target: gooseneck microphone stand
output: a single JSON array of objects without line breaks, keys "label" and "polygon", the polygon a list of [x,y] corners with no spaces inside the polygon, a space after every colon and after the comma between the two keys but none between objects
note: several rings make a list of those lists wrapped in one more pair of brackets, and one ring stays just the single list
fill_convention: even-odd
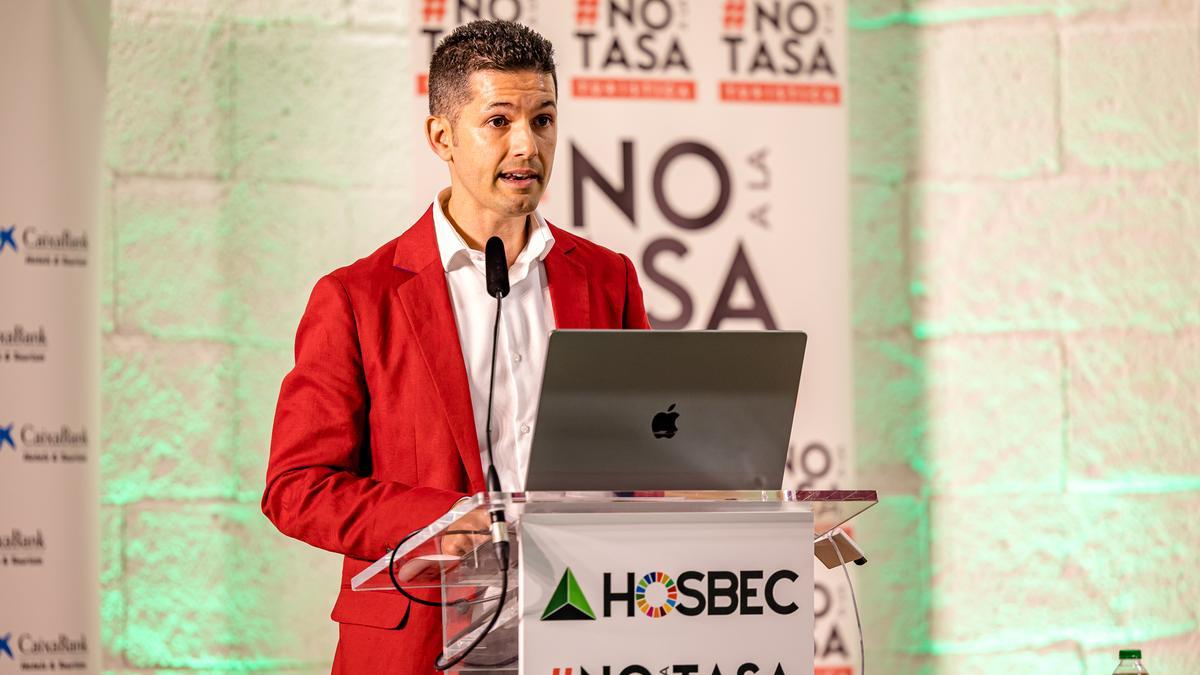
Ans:
[{"label": "gooseneck microphone stand", "polygon": [[[503,242],[499,237],[493,236],[487,241],[485,249],[485,266],[488,295],[496,298],[496,312],[494,321],[489,380],[489,389],[486,422],[486,444],[489,462],[487,481],[489,492],[501,492],[501,486],[494,460],[493,449],[493,436],[491,426],[495,378],[496,356],[501,317],[502,300],[510,291],[507,260]],[[503,504],[493,504],[489,511],[491,522],[491,532],[494,543],[499,547],[503,543],[503,550],[507,552],[508,538]]]},{"label": "gooseneck microphone stand", "polygon": [[[485,244],[485,272],[488,294],[496,299],[496,311],[493,330],[486,423],[486,448],[488,457],[487,490],[493,495],[502,491],[493,456],[493,438],[491,424],[494,393],[496,357],[503,299],[510,291],[506,253],[501,238],[493,236]],[[503,502],[494,502],[489,506],[490,530],[501,577],[500,591],[495,609],[485,627],[467,647],[453,658],[446,661],[441,653],[435,661],[435,669],[446,671],[466,658],[493,629],[498,620],[507,598],[508,586],[508,568],[510,560],[510,546]]]}]

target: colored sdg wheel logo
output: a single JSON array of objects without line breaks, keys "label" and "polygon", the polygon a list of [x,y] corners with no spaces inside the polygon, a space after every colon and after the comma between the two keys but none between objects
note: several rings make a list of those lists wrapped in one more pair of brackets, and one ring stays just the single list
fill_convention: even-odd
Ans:
[{"label": "colored sdg wheel logo", "polygon": [[[636,585],[634,598],[638,608],[647,616],[653,618],[658,618],[670,613],[677,604],[678,590],[674,580],[666,574],[661,572],[651,572],[642,577]],[[648,592],[652,592],[655,586],[660,586],[665,592],[665,598],[659,604],[653,604],[647,597]],[[657,595],[662,595],[660,591]]]}]

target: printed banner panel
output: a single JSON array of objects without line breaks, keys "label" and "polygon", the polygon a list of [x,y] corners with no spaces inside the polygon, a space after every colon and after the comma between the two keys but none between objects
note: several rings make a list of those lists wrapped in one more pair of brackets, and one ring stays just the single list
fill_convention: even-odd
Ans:
[{"label": "printed banner panel", "polygon": [[808,512],[769,512],[765,513],[669,513],[525,514],[520,542],[521,670],[522,675],[582,674],[597,675],[633,675],[654,673],[805,674],[813,670],[812,654],[794,648],[812,634],[813,519]]},{"label": "printed banner panel", "polygon": [[100,127],[103,116],[107,13],[69,3],[0,3],[0,63],[8,64],[0,81],[0,99],[6,103],[0,130],[0,260],[0,416],[0,674],[24,672],[98,672],[97,469],[99,363],[97,217],[98,210]]},{"label": "printed banner panel", "polygon": [[[551,222],[628,255],[637,269],[653,326],[662,329],[786,329],[806,331],[809,340],[794,423],[785,488],[832,489],[854,487],[853,457],[848,190],[846,8],[844,1],[767,0],[413,0],[415,117],[426,115],[426,67],[437,41],[458,25],[478,18],[516,20],[534,27],[555,44],[559,87],[559,135],[552,178],[541,208]],[[818,674],[851,675],[857,671],[857,630],[844,577],[820,568],[817,575],[816,660]],[[417,203],[426,203],[448,183],[447,169],[431,151],[414,156],[412,194]]]}]

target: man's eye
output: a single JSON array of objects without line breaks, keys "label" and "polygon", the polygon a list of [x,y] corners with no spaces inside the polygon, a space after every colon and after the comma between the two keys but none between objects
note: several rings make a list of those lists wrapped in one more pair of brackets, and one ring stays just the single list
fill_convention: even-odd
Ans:
[{"label": "man's eye", "polygon": [[537,122],[538,126],[547,127],[554,123],[554,118],[548,115],[538,115],[537,119],[533,121]]},{"label": "man's eye", "polygon": [[507,120],[502,117],[493,117],[486,122],[490,126],[498,128],[507,125]]}]

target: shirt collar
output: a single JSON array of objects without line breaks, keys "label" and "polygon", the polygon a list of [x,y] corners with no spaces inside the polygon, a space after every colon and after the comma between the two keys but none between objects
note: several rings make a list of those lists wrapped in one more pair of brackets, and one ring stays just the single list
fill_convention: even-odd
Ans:
[{"label": "shirt collar", "polygon": [[[443,198],[448,198],[450,188],[446,188],[435,197],[432,206],[436,238],[441,262],[445,271],[450,271],[457,259],[469,260],[474,257],[483,259],[483,252],[472,250],[446,216],[442,206]],[[548,255],[555,242],[549,227],[542,215],[536,209],[532,215],[530,230],[525,248],[521,251],[514,263],[513,268],[528,266],[533,260],[542,261]]]}]

